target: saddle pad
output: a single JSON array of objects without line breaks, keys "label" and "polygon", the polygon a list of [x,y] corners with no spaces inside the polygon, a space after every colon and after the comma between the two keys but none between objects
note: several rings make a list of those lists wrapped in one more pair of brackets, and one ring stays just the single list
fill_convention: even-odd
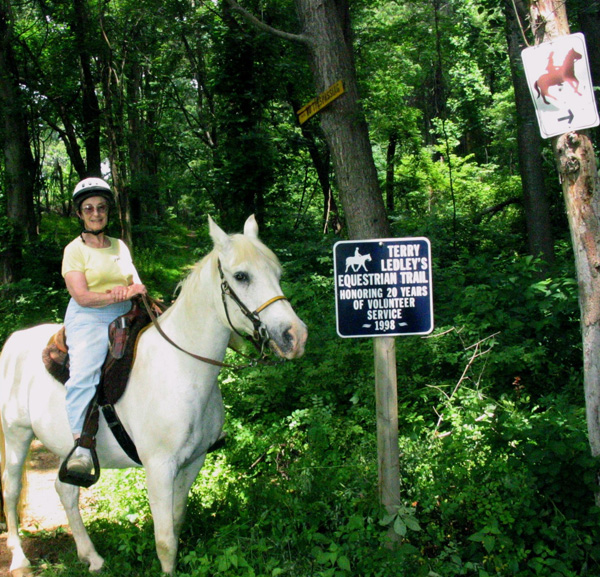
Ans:
[{"label": "saddle pad", "polygon": [[67,349],[65,339],[65,329],[63,325],[58,332],[51,337],[46,347],[42,352],[42,359],[49,373],[57,380],[63,384],[65,384],[69,377],[69,367]]}]

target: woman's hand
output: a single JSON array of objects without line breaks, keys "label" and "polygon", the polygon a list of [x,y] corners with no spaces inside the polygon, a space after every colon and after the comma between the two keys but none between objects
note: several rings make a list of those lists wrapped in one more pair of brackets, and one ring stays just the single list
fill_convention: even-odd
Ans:
[{"label": "woman's hand", "polygon": [[129,299],[128,292],[128,287],[122,286],[116,286],[111,291],[107,291],[111,296],[114,303],[122,302]]},{"label": "woman's hand", "polygon": [[147,290],[144,284],[138,283],[133,283],[127,287],[127,299],[133,298],[134,296],[147,294]]},{"label": "woman's hand", "polygon": [[114,303],[122,302],[128,300],[129,300],[138,295],[142,295],[148,293],[144,284],[138,283],[134,283],[126,287],[124,286],[118,286],[114,287],[111,291],[109,291]]}]

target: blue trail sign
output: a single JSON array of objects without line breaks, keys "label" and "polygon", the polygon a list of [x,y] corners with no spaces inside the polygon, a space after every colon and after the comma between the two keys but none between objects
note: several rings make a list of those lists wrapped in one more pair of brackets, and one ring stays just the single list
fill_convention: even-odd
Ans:
[{"label": "blue trail sign", "polygon": [[433,311],[431,257],[431,248],[428,238],[399,238],[352,241],[340,241],[334,245],[334,262],[337,332],[340,337],[367,337],[429,334],[433,329]]}]

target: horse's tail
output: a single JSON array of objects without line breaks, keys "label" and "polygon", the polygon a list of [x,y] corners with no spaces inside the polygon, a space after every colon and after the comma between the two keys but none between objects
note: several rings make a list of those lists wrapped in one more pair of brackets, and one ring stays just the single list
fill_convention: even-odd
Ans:
[{"label": "horse's tail", "polygon": [[541,91],[539,87],[538,81],[536,80],[534,84],[534,87],[537,93],[537,97],[538,99],[541,95]]},{"label": "horse's tail", "polygon": [[2,479],[4,474],[5,466],[5,442],[2,424],[2,419],[0,415],[0,526],[6,525],[6,517],[4,505],[4,494],[2,484]]},{"label": "horse's tail", "polygon": [[[6,461],[6,451],[5,438],[2,423],[2,412],[0,407],[0,525],[6,525],[6,516],[4,498],[4,492],[2,484],[2,480],[4,476]],[[2,364],[3,349],[0,349],[0,371]],[[0,389],[2,386],[2,373],[0,373]]]}]

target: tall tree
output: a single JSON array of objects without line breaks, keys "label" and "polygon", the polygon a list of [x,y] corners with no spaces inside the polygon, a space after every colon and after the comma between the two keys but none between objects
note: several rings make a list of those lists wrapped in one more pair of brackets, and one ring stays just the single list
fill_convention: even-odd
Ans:
[{"label": "tall tree", "polygon": [[251,34],[240,26],[239,22],[232,15],[230,5],[223,3],[223,19],[225,30],[219,49],[217,59],[220,71],[214,91],[221,101],[220,130],[220,141],[217,151],[217,179],[216,183],[218,208],[223,217],[235,228],[240,230],[248,214],[255,213],[260,223],[264,217],[265,195],[273,181],[273,150],[271,142],[265,131],[265,107],[272,97],[268,90],[272,85],[269,76],[265,74],[272,51],[271,42],[265,43],[265,35]]},{"label": "tall tree", "polygon": [[94,72],[92,60],[93,50],[93,44],[100,41],[100,33],[98,23],[98,18],[92,19],[90,15],[90,7],[87,0],[73,0],[72,27],[75,32],[75,43],[77,47],[81,72],[82,110],[82,129],[86,152],[86,174],[81,176],[101,176],[100,127],[100,108],[96,92],[97,76]]},{"label": "tall tree", "polygon": [[[594,457],[600,457],[600,183],[594,150],[588,131],[567,132],[551,140],[557,167],[560,176],[569,222],[578,280],[584,362],[584,386],[586,405],[587,425],[591,452]],[[552,40],[570,33],[564,0],[533,0],[529,6],[532,26],[536,44]],[[600,486],[596,493],[596,503],[600,506]]]},{"label": "tall tree", "polygon": [[20,262],[22,251],[22,245],[25,240],[34,238],[36,234],[36,223],[33,203],[36,171],[34,159],[31,151],[24,94],[20,88],[20,74],[13,46],[12,9],[9,0],[1,0],[0,5],[0,94],[1,142],[4,154],[4,187],[8,228],[3,244],[5,249],[0,252],[2,263],[2,282],[7,283],[17,279],[21,270]]},{"label": "tall tree", "polygon": [[534,107],[529,92],[520,55],[525,46],[524,37],[524,23],[526,22],[527,8],[522,0],[504,0],[504,11],[506,18],[508,47],[518,120],[517,129],[517,139],[520,171],[523,188],[523,201],[527,232],[528,250],[531,255],[541,256],[546,266],[543,272],[547,272],[547,265],[554,263],[554,245],[550,215],[550,208],[545,189],[542,156],[542,143]]}]

